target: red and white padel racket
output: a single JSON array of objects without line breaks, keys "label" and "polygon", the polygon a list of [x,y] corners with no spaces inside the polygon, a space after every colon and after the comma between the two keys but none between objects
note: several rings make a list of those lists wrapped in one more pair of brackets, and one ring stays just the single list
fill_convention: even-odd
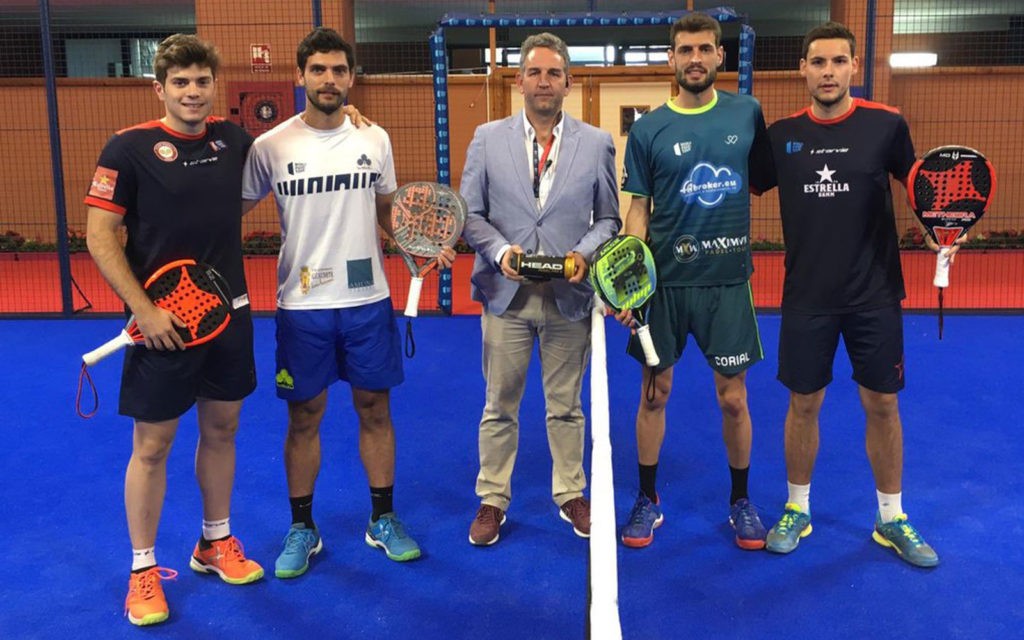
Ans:
[{"label": "red and white padel racket", "polygon": [[907,179],[908,194],[915,215],[940,247],[933,284],[939,288],[939,339],[942,335],[943,290],[949,285],[950,249],[958,239],[984,215],[995,193],[996,177],[992,164],[979,151],[963,146],[941,146],[929,151],[913,165]]},{"label": "red and white padel racket", "polygon": [[[453,248],[463,231],[469,207],[460,194],[447,185],[430,182],[413,182],[402,186],[395,193],[391,213],[391,222],[393,234],[412,277],[404,316],[416,318],[424,276],[437,266],[437,258],[445,247]],[[418,260],[425,260],[421,265]]]},{"label": "red and white padel racket", "polygon": [[[181,259],[167,264],[155,271],[143,285],[146,293],[155,306],[169,311],[181,320],[185,326],[176,328],[186,347],[193,347],[213,340],[225,330],[231,320],[231,296],[226,280],[212,267],[198,263],[191,259]],[[128,346],[144,344],[145,339],[132,315],[118,336],[82,355],[82,369],[76,403],[79,414],[87,418],[95,413],[95,409],[88,414],[81,412],[80,401],[82,378],[89,380],[86,368]]]}]

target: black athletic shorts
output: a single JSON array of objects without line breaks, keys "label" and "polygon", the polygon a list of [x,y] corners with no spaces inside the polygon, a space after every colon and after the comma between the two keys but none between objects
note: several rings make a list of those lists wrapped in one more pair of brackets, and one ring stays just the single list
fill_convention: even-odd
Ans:
[{"label": "black athletic shorts", "polygon": [[242,400],[255,389],[256,381],[253,347],[253,328],[250,308],[246,306],[233,311],[231,321],[222,334],[210,342],[181,351],[159,351],[140,346],[126,348],[121,384],[119,413],[141,421],[154,422],[176,418],[186,412],[198,398],[228,401]]},{"label": "black athletic shorts", "polygon": [[783,310],[780,330],[778,379],[793,392],[807,394],[820,390],[831,382],[833,362],[841,334],[853,368],[852,378],[861,386],[878,393],[896,393],[904,387],[904,350],[902,312],[900,303],[889,306],[863,311],[832,315],[809,314]]}]

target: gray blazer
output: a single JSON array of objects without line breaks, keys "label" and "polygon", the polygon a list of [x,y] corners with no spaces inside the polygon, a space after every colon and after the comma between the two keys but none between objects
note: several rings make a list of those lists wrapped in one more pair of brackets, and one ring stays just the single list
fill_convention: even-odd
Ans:
[{"label": "gray blazer", "polygon": [[[473,299],[483,304],[486,312],[497,315],[505,312],[521,284],[505,277],[494,260],[497,251],[506,244],[519,244],[526,253],[534,253],[542,244],[547,252],[560,256],[572,250],[580,253],[589,263],[594,251],[601,242],[617,234],[621,226],[614,162],[615,151],[610,134],[563,113],[564,122],[555,176],[544,207],[538,212],[533,191],[533,177],[526,151],[526,136],[522,112],[501,120],[484,124],[477,128],[467,153],[460,190],[467,202],[469,211],[463,237],[477,253],[471,278]],[[570,320],[585,318],[591,309],[593,293],[588,284],[571,285],[563,279],[552,282],[561,315]]]}]

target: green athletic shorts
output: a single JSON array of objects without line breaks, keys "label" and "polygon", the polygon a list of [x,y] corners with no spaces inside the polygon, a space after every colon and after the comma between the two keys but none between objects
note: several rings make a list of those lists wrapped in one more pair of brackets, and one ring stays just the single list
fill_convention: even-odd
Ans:
[{"label": "green athletic shorts", "polygon": [[[696,343],[712,368],[723,375],[736,375],[764,358],[754,309],[750,283],[735,285],[696,287],[659,287],[653,294],[645,317],[650,327],[652,339],[660,359],[659,370],[672,366],[681,358],[689,334],[693,335]],[[626,351],[641,363],[645,361],[640,343],[636,336],[632,334]]]}]

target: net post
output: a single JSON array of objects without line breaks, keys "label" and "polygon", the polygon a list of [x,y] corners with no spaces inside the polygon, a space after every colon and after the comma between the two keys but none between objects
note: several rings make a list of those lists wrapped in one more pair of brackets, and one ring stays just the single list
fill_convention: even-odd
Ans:
[{"label": "net post", "polygon": [[589,552],[587,630],[598,630],[602,639],[621,640],[622,636],[618,607],[617,546],[615,526],[614,493],[610,431],[605,324],[605,306],[595,294],[591,320],[591,352],[590,377],[592,454],[591,459],[591,532]]},{"label": "net post", "polygon": [[[430,36],[435,114],[435,151],[437,182],[451,186],[449,121],[447,75],[448,70],[445,39],[443,27],[439,26]],[[452,269],[439,269],[438,306],[445,315],[452,315]]]}]

